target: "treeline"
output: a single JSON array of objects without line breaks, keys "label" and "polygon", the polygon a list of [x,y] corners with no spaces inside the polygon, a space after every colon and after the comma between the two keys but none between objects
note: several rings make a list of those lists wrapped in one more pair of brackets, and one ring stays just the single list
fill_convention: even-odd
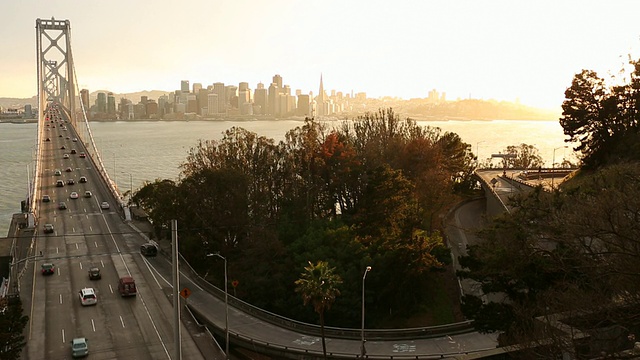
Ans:
[{"label": "treeline", "polygon": [[343,280],[336,300],[326,318],[326,325],[360,327],[362,275],[367,265],[373,268],[366,281],[367,326],[390,324],[403,325],[399,320],[425,311],[426,299],[431,299],[439,272],[450,260],[450,253],[440,234],[440,215],[456,200],[455,193],[470,190],[473,184],[471,177],[474,161],[470,145],[463,143],[458,135],[435,128],[419,126],[410,119],[402,120],[390,109],[382,109],[331,128],[309,118],[303,125],[288,132],[284,140],[278,143],[241,128],[230,128],[219,141],[202,140],[192,149],[183,165],[180,180],[157,180],[144,186],[131,199],[148,213],[158,233],[167,235],[170,220],[178,219],[180,251],[197,270],[222,287],[223,262],[206,254],[218,252],[228,260],[229,281],[237,285],[230,290],[238,297],[257,306],[298,320],[318,322],[312,308],[305,307],[294,285],[309,262],[326,261]]},{"label": "treeline", "polygon": [[497,219],[479,233],[482,243],[469,249],[469,255],[459,261],[466,269],[459,275],[478,281],[490,301],[470,296],[464,297],[463,310],[481,331],[499,332],[502,345],[527,343],[525,358],[548,358],[569,357],[579,359],[606,358],[637,358],[637,352],[631,351],[640,337],[640,192],[640,61],[630,61],[631,71],[617,86],[609,86],[592,71],[584,70],[576,75],[566,93],[560,123],[569,141],[577,141],[582,164],[578,173],[551,194],[539,188],[524,197],[514,199],[516,211]]}]

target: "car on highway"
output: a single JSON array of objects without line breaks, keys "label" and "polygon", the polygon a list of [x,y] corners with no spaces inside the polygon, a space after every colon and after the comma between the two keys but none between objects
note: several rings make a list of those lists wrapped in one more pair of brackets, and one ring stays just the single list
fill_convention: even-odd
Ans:
[{"label": "car on highway", "polygon": [[74,149],[71,149],[70,153],[72,154],[76,154],[78,152]]},{"label": "car on highway", "polygon": [[142,244],[140,247],[140,251],[142,255],[146,256],[153,257],[157,255],[157,248],[154,244],[150,243],[145,243],[147,244]]},{"label": "car on highway", "polygon": [[60,170],[59,169],[55,169],[54,171],[54,175],[57,176],[61,176],[62,174]]},{"label": "car on highway", "polygon": [[75,180],[73,179],[68,179],[67,181],[67,185],[73,185],[75,184]]},{"label": "car on highway", "polygon": [[50,142],[51,141],[50,138],[46,138],[45,140],[46,142]]},{"label": "car on highway", "polygon": [[63,159],[69,159],[70,158],[69,154],[64,154],[63,157]]},{"label": "car on highway", "polygon": [[[59,137],[63,137],[62,133],[61,135],[60,133]],[[53,126],[54,128],[56,127],[54,126]]]},{"label": "car on highway", "polygon": [[97,303],[97,297],[93,288],[84,288],[78,292],[81,303],[83,306],[96,305]]},{"label": "car on highway", "polygon": [[70,167],[68,167],[64,170],[67,172],[71,172],[74,170]]},{"label": "car on highway", "polygon": [[81,158],[85,158],[86,156],[86,154],[84,153],[80,153],[79,156]]},{"label": "car on highway", "polygon": [[48,195],[43,195],[42,202],[50,202],[51,200],[50,196]]},{"label": "car on highway", "polygon": [[49,233],[53,233],[54,232],[54,228],[52,224],[48,223],[46,223],[43,228],[43,230],[45,234]]},{"label": "car on highway", "polygon": [[63,144],[60,148],[61,150],[65,150],[66,148]]},{"label": "car on highway", "polygon": [[89,278],[90,280],[94,280],[101,279],[101,276],[100,269],[96,267],[92,267],[88,270]]},{"label": "car on highway", "polygon": [[64,181],[60,180],[57,180],[56,185],[56,187],[64,187]]},{"label": "car on highway", "polygon": [[137,294],[137,290],[134,279],[132,277],[128,276],[124,276],[119,279],[118,288],[118,290],[121,296],[134,296]]},{"label": "car on highway", "polygon": [[80,176],[79,182],[82,183],[87,183],[87,178],[83,176],[81,178]]},{"label": "car on highway", "polygon": [[76,192],[71,192],[70,197],[72,199],[78,199],[79,197],[78,193]]},{"label": "car on highway", "polygon": [[79,140],[77,138],[72,138],[74,139],[71,141],[76,142]]},{"label": "car on highway", "polygon": [[91,191],[87,191],[89,190],[85,191],[84,196],[86,198],[91,198],[92,196],[92,195]]},{"label": "car on highway", "polygon": [[75,339],[71,340],[71,345],[72,357],[75,358],[83,357],[87,356],[89,352],[88,347],[88,340],[85,338],[73,338]]},{"label": "car on highway", "polygon": [[42,275],[51,275],[55,273],[55,265],[52,263],[45,263],[41,264],[41,271]]},{"label": "car on highway", "polygon": [[67,206],[65,202],[60,202],[58,207],[60,210],[64,210],[67,209]]},{"label": "car on highway", "polygon": [[105,201],[103,202],[102,202],[100,206],[101,206],[101,209],[109,209],[110,207],[109,203]]}]

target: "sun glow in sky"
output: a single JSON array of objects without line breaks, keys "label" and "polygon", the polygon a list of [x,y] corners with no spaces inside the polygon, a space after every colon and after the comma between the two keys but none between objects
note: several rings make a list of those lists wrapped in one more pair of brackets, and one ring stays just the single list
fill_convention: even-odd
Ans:
[{"label": "sun glow in sky", "polygon": [[317,93],[322,73],[325,90],[366,92],[368,97],[394,96],[406,99],[427,97],[430,89],[446,93],[447,99],[470,98],[519,101],[526,105],[556,109],[560,107],[574,74],[583,69],[596,70],[602,78],[618,71],[629,54],[637,60],[640,35],[640,1],[552,0],[521,1],[401,0],[231,0],[151,1],[3,0],[0,4],[0,97],[31,97],[37,93],[35,23],[37,18],[71,21],[72,49],[79,87],[121,93],[149,90],[173,91],[180,88],[180,80],[209,85],[217,81],[235,85],[245,80],[253,90],[260,81],[268,87],[273,75],[280,74],[291,89]]}]

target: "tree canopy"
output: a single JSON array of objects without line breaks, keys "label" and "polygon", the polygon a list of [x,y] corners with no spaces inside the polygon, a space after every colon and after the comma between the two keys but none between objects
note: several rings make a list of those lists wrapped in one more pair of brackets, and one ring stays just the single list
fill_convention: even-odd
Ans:
[{"label": "tree canopy", "polygon": [[640,140],[638,132],[640,123],[640,63],[636,61],[629,61],[630,70],[622,74],[619,85],[607,86],[605,80],[599,77],[595,71],[584,70],[575,75],[571,85],[565,92],[565,100],[562,106],[563,112],[559,123],[568,137],[567,141],[577,142],[576,150],[581,152],[583,165],[587,168],[594,168],[631,159],[640,160]]},{"label": "tree canopy", "polygon": [[239,281],[236,295],[255,305],[297,319],[311,321],[314,317],[295,297],[294,281],[298,269],[309,262],[326,261],[331,263],[344,281],[342,295],[326,318],[331,325],[354,326],[359,325],[360,275],[362,267],[373,266],[399,281],[390,282],[372,277],[370,287],[375,301],[368,309],[368,322],[381,322],[393,311],[394,317],[411,316],[428,295],[427,280],[450,261],[448,249],[440,235],[439,215],[457,199],[455,193],[472,189],[473,154],[457,135],[429,127],[420,127],[411,119],[402,120],[389,108],[337,124],[333,129],[311,118],[287,133],[284,140],[277,143],[241,128],[232,128],[224,132],[222,139],[214,141],[202,140],[189,152],[179,181],[159,180],[148,184],[134,195],[133,200],[143,208],[158,229],[166,228],[170,218],[178,219],[181,251],[194,267],[204,272],[219,265],[208,262],[205,253],[220,252],[228,259],[230,277]]}]

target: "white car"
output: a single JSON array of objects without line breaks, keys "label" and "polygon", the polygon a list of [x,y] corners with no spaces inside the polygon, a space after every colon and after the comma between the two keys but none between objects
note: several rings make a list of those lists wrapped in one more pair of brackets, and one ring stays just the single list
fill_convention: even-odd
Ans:
[{"label": "white car", "polygon": [[78,193],[77,192],[73,192],[70,194],[70,198],[73,199],[78,199],[79,197]]},{"label": "white car", "polygon": [[109,209],[110,207],[109,203],[105,201],[103,202],[102,202],[100,206],[101,206],[102,209]]},{"label": "white car", "polygon": [[93,288],[85,288],[79,291],[79,296],[81,303],[83,306],[96,305],[97,303],[97,297]]}]

